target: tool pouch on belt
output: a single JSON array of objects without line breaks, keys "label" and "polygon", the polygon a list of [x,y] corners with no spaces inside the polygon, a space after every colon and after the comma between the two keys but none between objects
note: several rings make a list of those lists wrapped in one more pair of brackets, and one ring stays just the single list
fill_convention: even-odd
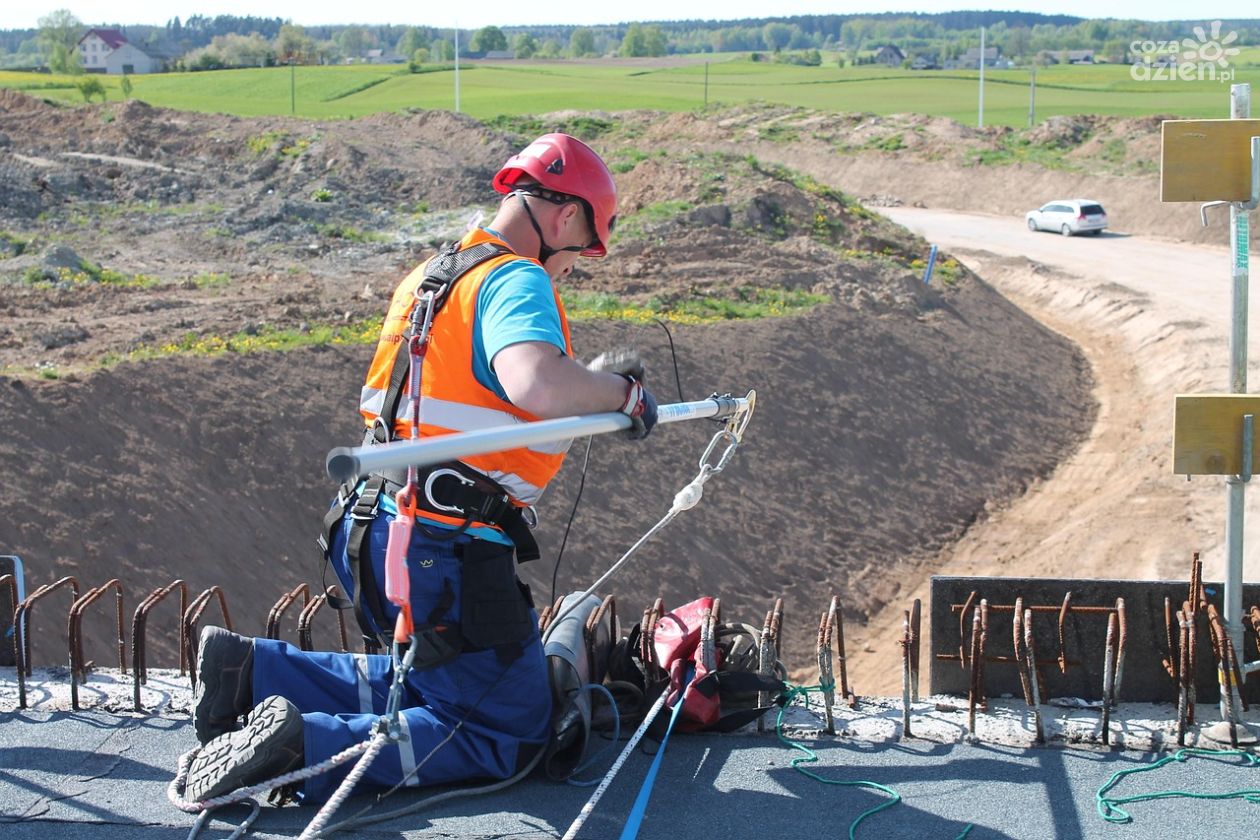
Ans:
[{"label": "tool pouch on belt", "polygon": [[514,549],[509,546],[482,540],[474,540],[470,543],[455,548],[461,557],[462,592],[461,599],[461,629],[466,645],[473,649],[495,648],[501,662],[509,663],[521,655],[524,642],[533,634],[535,627],[528,587],[518,581],[515,574]]}]

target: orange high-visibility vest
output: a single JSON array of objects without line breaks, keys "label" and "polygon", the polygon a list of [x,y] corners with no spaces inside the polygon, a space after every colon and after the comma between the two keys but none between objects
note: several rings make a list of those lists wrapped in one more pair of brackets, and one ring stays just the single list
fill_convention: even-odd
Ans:
[{"label": "orange high-visibility vest", "polygon": [[[517,260],[537,261],[513,253],[488,259],[463,275],[452,287],[440,312],[432,322],[429,345],[421,368],[420,437],[478,430],[542,419],[507,402],[476,380],[473,367],[473,330],[478,294],[483,280],[498,267]],[[564,441],[463,458],[462,462],[499,483],[518,506],[536,503],[548,481],[558,472],[570,442]],[[368,428],[372,428],[383,406],[398,347],[417,301],[415,293],[424,276],[425,263],[406,276],[394,293],[361,395],[360,411]],[[407,380],[393,429],[395,439],[411,439],[412,408]],[[509,246],[480,228],[461,239],[461,250],[487,242]],[[570,330],[558,292],[555,297],[568,355],[572,356]]]}]

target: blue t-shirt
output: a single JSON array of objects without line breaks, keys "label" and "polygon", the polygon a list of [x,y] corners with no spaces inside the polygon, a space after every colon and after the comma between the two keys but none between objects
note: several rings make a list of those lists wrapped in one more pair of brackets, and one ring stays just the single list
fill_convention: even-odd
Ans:
[{"label": "blue t-shirt", "polygon": [[473,330],[473,371],[477,381],[506,401],[507,396],[491,366],[494,357],[503,349],[513,344],[524,342],[547,342],[565,351],[565,339],[550,277],[542,267],[531,261],[515,260],[493,270],[483,281],[478,293]]}]

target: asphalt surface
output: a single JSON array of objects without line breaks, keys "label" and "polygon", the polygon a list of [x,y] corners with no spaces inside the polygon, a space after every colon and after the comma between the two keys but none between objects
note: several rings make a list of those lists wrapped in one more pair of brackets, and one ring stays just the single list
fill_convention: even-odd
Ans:
[{"label": "asphalt surface", "polygon": [[[1229,331],[1232,260],[1227,246],[1229,241],[1227,217],[1221,210],[1209,211],[1209,219],[1220,232],[1222,246],[1180,243],[1147,236],[1133,236],[1110,229],[1098,235],[1064,237],[1055,233],[1029,231],[1020,217],[898,207],[879,209],[884,215],[948,250],[978,250],[1005,256],[1025,257],[1098,282],[1113,282],[1150,295],[1176,307],[1182,318],[1194,318]],[[1250,296],[1250,320],[1260,319],[1260,296]]]},{"label": "asphalt surface", "polygon": [[[903,801],[867,819],[856,832],[859,838],[955,838],[971,823],[970,840],[1000,838],[1209,837],[1237,830],[1241,820],[1254,820],[1254,806],[1239,800],[1165,800],[1132,805],[1133,822],[1114,826],[1095,813],[1095,791],[1118,770],[1140,767],[1154,760],[1153,754],[1053,747],[1037,749],[892,740],[876,743],[817,736],[809,742],[820,758],[809,769],[835,781],[870,780],[896,789]],[[164,793],[180,753],[195,743],[189,722],[168,718],[121,717],[103,713],[0,713],[0,836],[8,840],[187,836],[194,819],[169,804]],[[794,752],[767,733],[723,736],[677,736],[670,741],[639,837],[646,838],[709,837],[845,837],[851,820],[886,799],[885,795],[856,787],[825,785],[791,768]],[[339,836],[425,838],[552,838],[562,836],[593,790],[554,783],[536,776],[504,791],[440,804],[422,813],[345,833]],[[1119,794],[1178,788],[1215,792],[1260,787],[1260,769],[1217,760],[1196,759],[1124,780]],[[618,836],[652,758],[640,751],[629,759],[578,836],[589,839]],[[264,838],[296,837],[316,813],[311,807],[264,807],[249,836]],[[246,814],[244,806],[233,806],[201,836],[222,837]],[[422,794],[410,790],[387,799],[372,814],[418,802]],[[374,804],[373,796],[352,799],[345,816]]]}]

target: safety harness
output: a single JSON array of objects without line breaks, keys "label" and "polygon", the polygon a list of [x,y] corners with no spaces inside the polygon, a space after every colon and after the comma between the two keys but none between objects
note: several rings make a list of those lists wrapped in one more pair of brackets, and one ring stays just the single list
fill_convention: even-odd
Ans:
[{"label": "safety harness", "polygon": [[[419,470],[413,476],[402,470],[373,473],[362,479],[356,476],[339,486],[337,497],[324,518],[322,532],[317,541],[327,563],[334,536],[349,508],[351,523],[345,547],[354,590],[353,600],[329,597],[329,603],[340,610],[352,607],[369,648],[389,647],[390,626],[376,579],[367,539],[385,493],[393,496],[410,487],[411,514],[419,510],[441,515],[463,517],[463,522],[456,530],[425,529],[431,539],[450,540],[462,535],[474,522],[499,527],[515,546],[517,563],[538,559],[541,553],[523,509],[514,505],[502,485],[456,460]],[[428,328],[448,299],[454,284],[474,268],[492,259],[514,253],[497,242],[485,242],[462,250],[458,242],[445,246],[428,264],[414,294],[418,302],[399,341],[381,411],[365,435],[364,445],[385,444],[395,439],[394,428],[408,374],[412,370],[413,394],[418,394],[419,370],[428,341]],[[418,646],[416,661],[430,667],[450,660],[462,650],[473,650],[454,628],[438,623],[455,602],[450,586],[434,609],[415,630]],[[416,416],[412,428],[419,428]]]}]

